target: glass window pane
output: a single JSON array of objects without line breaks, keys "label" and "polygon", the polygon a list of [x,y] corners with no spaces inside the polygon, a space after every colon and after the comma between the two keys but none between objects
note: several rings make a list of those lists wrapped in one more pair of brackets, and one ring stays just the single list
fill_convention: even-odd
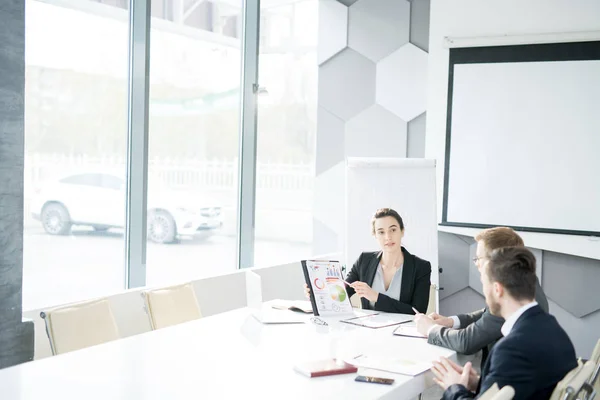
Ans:
[{"label": "glass window pane", "polygon": [[79,185],[96,186],[100,186],[100,175],[96,174],[80,174],[76,175],[71,175],[59,180],[59,182],[64,184]]},{"label": "glass window pane", "polygon": [[124,288],[124,248],[123,231],[125,203],[125,192],[104,187],[101,173],[120,179],[125,176],[125,163],[127,128],[128,14],[123,2],[80,0],[61,2],[28,0],[26,6],[26,78],[25,97],[24,264],[23,307],[27,310],[81,300],[116,292]]},{"label": "glass window pane", "polygon": [[154,286],[233,271],[236,267],[237,161],[238,152],[241,56],[240,20],[242,0],[224,2],[188,1],[184,9],[176,7],[178,2],[165,2],[165,10],[159,11],[153,1],[153,19],[151,29],[149,153],[147,284]]},{"label": "glass window pane", "polygon": [[255,265],[272,265],[298,260],[311,255],[312,239],[312,223],[316,120],[317,98],[317,71],[318,0],[299,0],[282,2],[266,2],[261,5],[261,35],[259,69],[259,82],[267,91],[258,97],[257,193],[255,259]]}]

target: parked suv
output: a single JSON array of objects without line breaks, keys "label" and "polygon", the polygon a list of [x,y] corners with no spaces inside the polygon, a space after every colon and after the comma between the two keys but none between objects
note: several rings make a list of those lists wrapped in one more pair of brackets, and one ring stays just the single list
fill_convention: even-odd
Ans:
[{"label": "parked suv", "polygon": [[[90,226],[97,231],[103,231],[113,228],[123,228],[125,223],[125,181],[117,176],[104,173],[80,173],[67,176],[44,185],[34,197],[31,204],[33,217],[40,220],[45,231],[53,235],[65,235],[69,233],[73,225]],[[163,187],[156,191],[148,191],[148,210],[147,235],[149,240],[159,243],[170,243],[182,236],[194,236],[202,232],[212,231],[222,226],[222,208],[210,203],[189,192],[178,191]]]}]

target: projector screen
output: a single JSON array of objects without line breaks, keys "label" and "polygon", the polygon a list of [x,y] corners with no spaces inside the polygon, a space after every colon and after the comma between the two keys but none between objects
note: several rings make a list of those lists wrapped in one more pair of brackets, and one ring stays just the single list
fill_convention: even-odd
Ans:
[{"label": "projector screen", "polygon": [[442,224],[474,227],[509,226],[522,230],[588,235],[600,235],[600,42],[510,46],[451,50],[446,153],[446,167]]}]

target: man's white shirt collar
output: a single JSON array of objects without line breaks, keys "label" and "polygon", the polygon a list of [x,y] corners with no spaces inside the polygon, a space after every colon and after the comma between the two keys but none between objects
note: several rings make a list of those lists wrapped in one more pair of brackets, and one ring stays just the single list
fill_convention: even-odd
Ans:
[{"label": "man's white shirt collar", "polygon": [[505,338],[512,330],[516,322],[522,314],[531,308],[539,304],[535,301],[527,304],[523,306],[516,311],[508,318],[505,321],[501,328],[501,332]]}]

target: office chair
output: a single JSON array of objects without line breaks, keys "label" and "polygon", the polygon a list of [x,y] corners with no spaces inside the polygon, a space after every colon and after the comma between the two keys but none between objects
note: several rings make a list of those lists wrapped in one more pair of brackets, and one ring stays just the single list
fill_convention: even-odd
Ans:
[{"label": "office chair", "polygon": [[429,297],[429,301],[428,306],[426,311],[426,315],[428,315],[434,312],[438,313],[438,308],[437,310],[436,303],[437,287],[434,283],[430,285]]},{"label": "office chair", "polygon": [[600,339],[599,339],[594,349],[591,357],[589,361],[595,363],[595,368],[588,382],[591,387],[595,390],[596,394],[600,393]]},{"label": "office chair", "polygon": [[184,284],[144,291],[141,293],[144,299],[146,311],[148,315],[152,329],[154,330],[202,318],[202,314],[196,297],[194,289],[191,283]]},{"label": "office chair", "polygon": [[99,299],[91,301],[68,305],[40,313],[40,317],[45,320],[46,331],[53,355],[61,354],[91,346],[108,342],[121,338],[109,303],[107,299]]},{"label": "office chair", "polygon": [[592,400],[596,394],[593,388],[588,382],[592,375],[596,366],[594,362],[590,360],[584,363],[579,360],[578,362],[578,366],[569,372],[556,386],[549,400]]}]

